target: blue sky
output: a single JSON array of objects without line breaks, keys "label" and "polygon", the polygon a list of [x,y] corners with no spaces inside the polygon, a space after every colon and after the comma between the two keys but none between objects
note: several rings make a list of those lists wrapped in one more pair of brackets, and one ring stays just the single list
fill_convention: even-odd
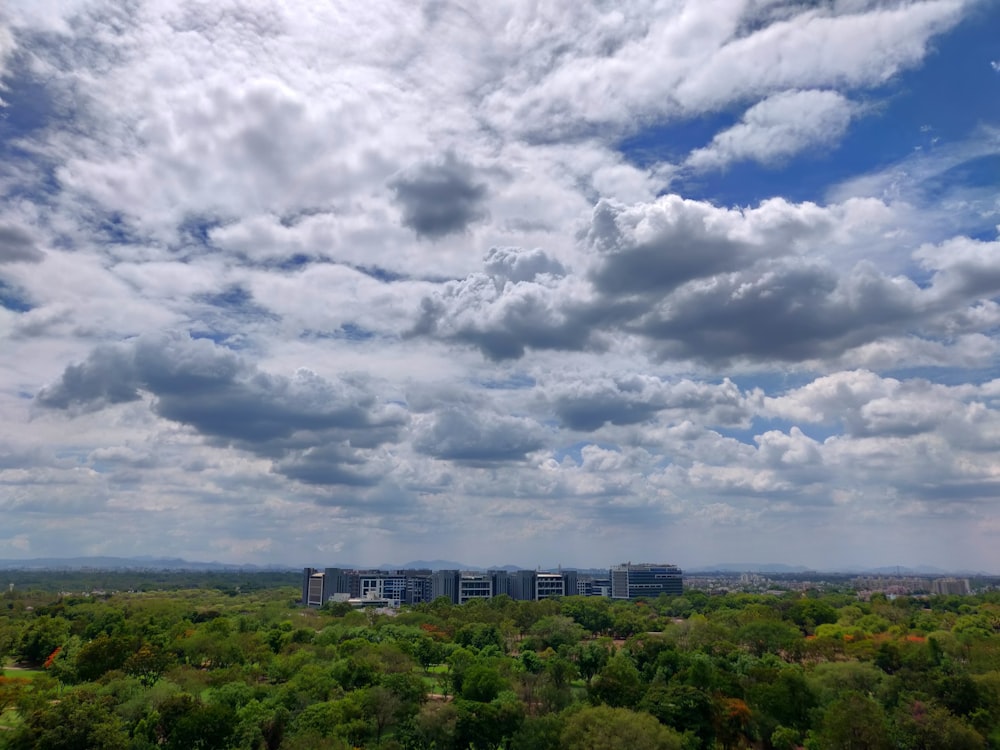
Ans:
[{"label": "blue sky", "polygon": [[636,558],[696,567],[720,561],[779,562],[825,568],[919,564],[999,572],[1000,347],[1000,5],[982,0],[730,0],[620,3],[354,4],[55,0],[10,4],[0,15],[0,424],[0,557],[152,554],[242,562],[317,565],[451,558],[477,565],[601,565]]},{"label": "blue sky", "polygon": [[[855,93],[871,107],[838,141],[780,164],[743,161],[724,170],[682,179],[673,186],[691,197],[724,204],[751,205],[775,195],[798,201],[824,202],[831,187],[860,174],[883,170],[909,158],[933,154],[939,146],[977,139],[977,130],[1000,121],[1000,96],[996,96],[999,72],[990,65],[997,55],[996,29],[1000,27],[1000,5],[981,3],[947,33],[932,39],[922,65],[902,72],[876,88],[858,89]],[[643,165],[659,159],[682,160],[686,153],[711,141],[714,134],[738,121],[742,110],[714,113],[688,121],[645,129],[628,135],[619,146],[626,157]],[[921,186],[932,193],[968,184],[995,185],[1000,167],[994,153],[959,165],[932,185]]]}]

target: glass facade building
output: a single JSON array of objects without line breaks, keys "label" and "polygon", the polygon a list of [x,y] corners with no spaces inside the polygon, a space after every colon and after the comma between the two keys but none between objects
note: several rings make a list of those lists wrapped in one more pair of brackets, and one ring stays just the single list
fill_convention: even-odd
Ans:
[{"label": "glass facade building", "polygon": [[633,599],[641,597],[655,598],[662,593],[672,596],[683,594],[682,570],[675,565],[644,563],[640,564],[624,563],[610,569],[611,587],[611,597],[617,599]]}]

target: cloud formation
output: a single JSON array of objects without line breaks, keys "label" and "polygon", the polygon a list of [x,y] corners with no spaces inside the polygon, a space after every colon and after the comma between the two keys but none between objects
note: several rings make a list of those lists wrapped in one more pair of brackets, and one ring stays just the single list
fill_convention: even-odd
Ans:
[{"label": "cloud formation", "polygon": [[441,161],[421,164],[393,178],[389,184],[403,213],[403,224],[413,230],[419,236],[434,239],[454,233],[461,233],[472,223],[487,218],[483,206],[488,193],[485,183],[477,181],[475,171],[470,164],[460,161],[453,152],[448,151]]},{"label": "cloud formation", "polygon": [[0,226],[0,264],[19,262],[37,263],[45,256],[37,246],[30,233],[15,225]]},{"label": "cloud formation", "polygon": [[995,378],[1000,310],[995,174],[1000,127],[988,96],[954,108],[941,80],[988,91],[999,9],[974,0],[623,2],[345,4],[80,0],[13,4],[0,13],[0,421],[7,427],[0,450],[0,552],[8,556],[160,553],[202,559],[305,564],[401,562],[434,554],[475,564],[600,565],[630,556],[695,565],[727,559],[829,566],[876,564],[994,565],[999,393]]},{"label": "cloud formation", "polygon": [[652,203],[627,206],[601,201],[594,210],[586,242],[592,252],[587,280],[548,276],[514,281],[477,273],[424,300],[418,332],[476,346],[492,359],[520,358],[528,349],[601,350],[615,337],[633,334],[653,346],[659,357],[726,364],[739,360],[801,362],[837,359],[885,337],[912,337],[918,340],[990,331],[997,321],[993,299],[1000,291],[994,260],[998,244],[956,238],[943,245],[921,247],[913,256],[931,276],[923,288],[906,275],[890,276],[865,260],[842,272],[822,259],[828,251],[855,238],[843,236],[842,217],[859,206],[826,207],[772,200],[755,209],[731,210],[667,195]]},{"label": "cloud formation", "polygon": [[738,124],[717,134],[706,147],[694,150],[687,158],[686,164],[695,169],[719,169],[735,161],[752,160],[767,165],[782,161],[806,148],[823,146],[836,142],[846,131],[855,108],[850,101],[835,91],[809,90],[791,90],[768,97],[746,111]]},{"label": "cloud formation", "polygon": [[344,375],[331,383],[308,370],[298,370],[292,378],[268,375],[229,351],[205,339],[143,337],[131,344],[99,347],[84,362],[67,367],[59,380],[39,392],[35,401],[43,408],[70,410],[95,410],[139,400],[143,392],[152,395],[151,410],[162,418],[188,426],[213,443],[232,446],[272,460],[275,470],[290,478],[316,484],[374,484],[378,480],[364,473],[364,452],[396,439],[407,418],[404,409],[380,403],[366,382]]}]

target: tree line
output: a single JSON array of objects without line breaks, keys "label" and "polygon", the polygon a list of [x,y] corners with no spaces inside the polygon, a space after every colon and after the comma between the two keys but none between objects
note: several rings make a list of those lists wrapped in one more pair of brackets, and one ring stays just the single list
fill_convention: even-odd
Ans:
[{"label": "tree line", "polygon": [[741,594],[710,595],[697,591],[642,602],[576,597],[522,603],[503,596],[457,606],[444,599],[404,608],[393,616],[332,603],[318,611],[300,607],[294,587],[206,588],[71,597],[16,589],[0,595],[0,716],[0,748],[262,749],[431,748],[438,750],[579,750],[612,747],[675,750],[785,749],[1000,748],[1000,595],[859,600],[851,593],[790,592],[782,596]]}]

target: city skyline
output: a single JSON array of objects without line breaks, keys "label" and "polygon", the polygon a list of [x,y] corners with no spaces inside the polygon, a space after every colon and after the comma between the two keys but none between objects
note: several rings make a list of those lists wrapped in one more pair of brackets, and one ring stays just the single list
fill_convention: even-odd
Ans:
[{"label": "city skyline", "polygon": [[265,565],[340,559],[365,565],[424,557],[575,567],[592,560],[669,559],[688,569],[730,560],[799,565],[818,570],[928,565],[944,570],[1000,571],[1000,216],[996,177],[1000,161],[1000,5],[984,0],[633,0],[621,3],[365,3],[42,0],[0,8],[0,485],[0,558],[157,555]]}]

